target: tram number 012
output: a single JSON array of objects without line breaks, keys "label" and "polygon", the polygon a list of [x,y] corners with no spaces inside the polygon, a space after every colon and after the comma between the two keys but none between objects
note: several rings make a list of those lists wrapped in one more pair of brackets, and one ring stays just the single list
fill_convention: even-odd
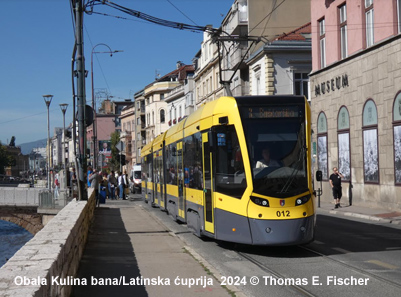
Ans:
[{"label": "tram number 012", "polygon": [[276,214],[277,217],[290,217],[290,211],[286,210],[287,211],[282,210],[284,211],[277,211]]},{"label": "tram number 012", "polygon": [[236,286],[241,285],[246,285],[247,283],[246,278],[244,275],[243,277],[237,276],[231,277],[233,276],[222,276],[221,279],[221,285],[232,285]]}]

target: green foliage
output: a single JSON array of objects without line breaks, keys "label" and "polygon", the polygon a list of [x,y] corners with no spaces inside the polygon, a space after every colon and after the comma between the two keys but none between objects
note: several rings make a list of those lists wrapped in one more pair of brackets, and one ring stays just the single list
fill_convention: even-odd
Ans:
[{"label": "green foliage", "polygon": [[108,164],[111,170],[118,171],[119,171],[120,167],[119,156],[119,152],[116,146],[120,140],[120,133],[117,131],[116,131],[111,134],[111,155],[112,157]]},{"label": "green foliage", "polygon": [[5,170],[5,167],[10,166],[12,166],[13,163],[15,163],[15,159],[12,157],[10,155],[7,150],[5,146],[3,146],[0,142],[0,174],[4,174]]}]

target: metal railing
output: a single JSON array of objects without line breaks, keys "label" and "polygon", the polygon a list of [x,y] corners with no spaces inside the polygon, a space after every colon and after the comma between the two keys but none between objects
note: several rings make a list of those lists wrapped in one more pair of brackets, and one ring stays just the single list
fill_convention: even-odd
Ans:
[{"label": "metal railing", "polygon": [[58,198],[54,196],[54,190],[50,190],[46,189],[39,192],[39,208],[54,209],[60,209],[67,205],[72,199],[72,197],[70,197],[69,189],[68,188],[66,193],[64,190],[59,190]]},{"label": "metal railing", "polygon": [[47,189],[39,192],[39,207],[42,208],[55,208],[55,201],[53,197],[53,193],[54,192]]}]

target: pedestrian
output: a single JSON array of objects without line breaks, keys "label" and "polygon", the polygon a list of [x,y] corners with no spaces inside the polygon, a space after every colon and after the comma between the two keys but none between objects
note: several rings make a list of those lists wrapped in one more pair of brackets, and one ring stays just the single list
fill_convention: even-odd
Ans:
[{"label": "pedestrian", "polygon": [[59,184],[58,174],[56,174],[54,184],[54,196],[56,200],[58,199],[59,195],[59,190],[60,182]]},{"label": "pedestrian", "polygon": [[94,204],[97,206],[99,206],[99,185],[100,177],[98,173],[96,168],[95,167],[90,175],[89,174],[88,182],[90,182],[91,189],[92,188],[93,188],[95,192],[96,203]]},{"label": "pedestrian", "polygon": [[74,191],[74,187],[78,186],[77,185],[77,180],[76,171],[74,167],[73,167],[71,172],[70,170],[70,195],[72,198]]},{"label": "pedestrian", "polygon": [[91,182],[89,180],[90,175],[93,173],[93,170],[91,166],[88,166],[87,177],[88,180],[87,181],[88,188],[91,187]]},{"label": "pedestrian", "polygon": [[341,207],[340,202],[342,195],[342,189],[341,182],[341,178],[344,178],[344,176],[339,172],[337,167],[335,167],[333,168],[333,172],[330,176],[329,181],[332,188],[333,197],[335,200],[335,208],[337,208]]},{"label": "pedestrian", "polygon": [[119,173],[118,180],[119,196],[120,199],[124,199],[124,180],[121,170]]},{"label": "pedestrian", "polygon": [[126,201],[128,194],[129,196],[129,180],[128,175],[126,171],[125,170],[123,175],[124,183],[124,197]]},{"label": "pedestrian", "polygon": [[113,200],[116,198],[115,191],[115,189],[117,185],[117,180],[116,180],[114,171],[111,171],[110,175],[109,173],[107,180],[108,180],[109,196],[110,194],[109,198]]}]

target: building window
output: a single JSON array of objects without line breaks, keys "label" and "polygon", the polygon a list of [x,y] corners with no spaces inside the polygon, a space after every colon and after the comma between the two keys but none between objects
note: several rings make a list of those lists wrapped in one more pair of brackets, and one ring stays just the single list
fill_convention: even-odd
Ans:
[{"label": "building window", "polygon": [[160,101],[164,100],[164,94],[160,94]]},{"label": "building window", "polygon": [[294,94],[297,95],[304,95],[308,100],[308,86],[309,80],[308,73],[294,73]]},{"label": "building window", "polygon": [[366,47],[371,47],[374,43],[374,15],[373,4],[373,0],[365,0],[365,17],[366,37]]},{"label": "building window", "polygon": [[345,4],[340,7],[339,6],[340,22],[340,39],[341,55],[341,59],[343,59],[347,57],[348,56],[347,43],[347,17],[346,4]]},{"label": "building window", "polygon": [[325,19],[323,19],[319,21],[319,35],[320,43],[319,41],[320,49],[320,64],[321,68],[324,68],[326,65],[326,53],[325,46],[326,48],[325,39]]},{"label": "building window", "polygon": [[343,180],[346,181],[350,181],[351,177],[351,173],[350,144],[350,123],[349,114],[347,109],[344,105],[343,107],[341,107],[339,112],[337,121],[338,137],[338,168],[344,177]]},{"label": "building window", "polygon": [[395,184],[397,185],[401,185],[401,90],[397,95],[394,101],[393,110],[393,131],[394,138],[393,136],[394,142],[394,164]]},{"label": "building window", "polygon": [[379,183],[379,165],[378,142],[378,129],[377,127],[378,121],[376,105],[372,99],[366,101],[363,111],[363,149],[364,171],[364,179],[365,183]]},{"label": "building window", "polygon": [[320,112],[319,116],[318,117],[317,128],[318,134],[317,139],[317,143],[318,165],[318,170],[322,171],[322,177],[324,180],[328,180],[328,152],[327,147],[328,147],[327,143],[328,139],[327,132],[328,131],[327,126],[327,119],[324,113],[325,112]]},{"label": "building window", "polygon": [[161,123],[165,123],[165,111],[166,110],[162,109],[160,111],[160,121]]},{"label": "building window", "polygon": [[255,90],[252,90],[253,95],[259,95],[262,93],[261,90],[261,67],[260,65],[256,65],[253,70],[253,75],[255,82],[252,87],[255,87]]}]

